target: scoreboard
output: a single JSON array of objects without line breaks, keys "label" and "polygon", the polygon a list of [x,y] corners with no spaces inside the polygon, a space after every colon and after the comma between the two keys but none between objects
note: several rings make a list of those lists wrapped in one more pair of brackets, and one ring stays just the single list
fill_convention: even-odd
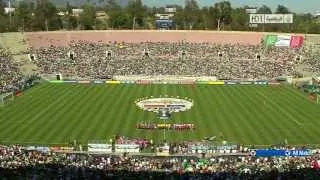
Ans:
[{"label": "scoreboard", "polygon": [[173,20],[169,19],[159,19],[157,20],[156,21],[156,28],[159,29],[172,29],[174,27],[174,23]]},{"label": "scoreboard", "polygon": [[173,22],[172,17],[175,15],[173,14],[157,14],[155,15],[157,19],[155,20],[155,24],[157,29],[170,29],[174,28],[174,20]]}]

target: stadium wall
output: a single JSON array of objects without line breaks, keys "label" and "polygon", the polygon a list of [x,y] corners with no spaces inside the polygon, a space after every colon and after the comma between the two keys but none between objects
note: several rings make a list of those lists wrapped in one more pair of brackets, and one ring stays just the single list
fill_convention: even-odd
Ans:
[{"label": "stadium wall", "polygon": [[222,44],[229,44],[256,45],[261,43],[261,40],[265,34],[260,32],[251,32],[215,31],[163,31],[141,30],[134,31],[128,30],[120,30],[116,31],[65,31],[43,32],[32,32],[26,33],[26,38],[28,46],[36,48],[43,47],[48,47],[52,45],[57,46],[67,46],[71,42],[80,40],[99,43],[114,42],[136,42],[136,43],[149,41],[150,42],[177,42],[186,41],[196,43],[206,42]]}]

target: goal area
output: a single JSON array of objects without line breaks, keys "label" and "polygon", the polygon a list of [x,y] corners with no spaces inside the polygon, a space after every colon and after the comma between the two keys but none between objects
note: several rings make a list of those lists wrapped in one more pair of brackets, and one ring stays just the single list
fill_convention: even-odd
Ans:
[{"label": "goal area", "polygon": [[8,93],[0,94],[0,106],[3,106],[13,101],[14,100],[14,96],[13,92]]}]

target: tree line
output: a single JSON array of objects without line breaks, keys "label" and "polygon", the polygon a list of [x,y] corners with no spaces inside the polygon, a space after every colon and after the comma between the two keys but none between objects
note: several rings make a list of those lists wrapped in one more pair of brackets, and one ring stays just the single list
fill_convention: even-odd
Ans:
[{"label": "tree line", "polygon": [[[3,0],[0,0],[0,32],[21,31],[42,31],[65,30],[94,30],[117,29],[155,29],[155,14],[160,13],[165,13],[165,7],[149,7],[143,4],[141,0],[130,0],[127,6],[123,7],[117,4],[117,0],[100,0],[105,2],[105,6],[96,6],[88,1],[80,7],[75,7],[66,2],[66,7],[57,7],[48,0],[38,0],[35,2],[21,1],[13,5],[15,11],[11,13],[5,13],[4,9],[6,6]],[[224,30],[247,31],[264,31],[281,32],[304,33],[320,33],[320,24],[319,19],[315,18],[312,14],[301,14],[295,13],[283,5],[279,5],[273,13],[271,8],[265,5],[258,7],[257,12],[265,14],[277,13],[281,14],[294,13],[294,24],[272,24],[258,25],[258,27],[249,27],[249,16],[246,10],[249,6],[239,7],[233,7],[229,1],[223,1],[212,4],[212,6],[200,7],[196,0],[187,0],[183,6],[175,5],[170,7],[176,8],[173,19],[175,23],[175,29],[190,30]],[[78,16],[74,16],[72,10],[76,8],[84,10]],[[98,17],[96,12],[105,12],[106,16]],[[58,14],[58,12],[64,12],[64,14]]]}]

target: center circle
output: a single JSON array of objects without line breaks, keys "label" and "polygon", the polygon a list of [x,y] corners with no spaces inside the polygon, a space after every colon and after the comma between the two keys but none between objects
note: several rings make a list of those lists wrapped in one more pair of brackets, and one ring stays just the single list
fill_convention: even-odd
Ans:
[{"label": "center circle", "polygon": [[136,101],[136,105],[141,109],[145,111],[153,112],[157,113],[159,118],[162,119],[170,119],[172,113],[186,111],[192,108],[193,104],[193,101],[187,98],[181,99],[183,98],[164,97],[166,98],[143,98],[139,100]]}]

